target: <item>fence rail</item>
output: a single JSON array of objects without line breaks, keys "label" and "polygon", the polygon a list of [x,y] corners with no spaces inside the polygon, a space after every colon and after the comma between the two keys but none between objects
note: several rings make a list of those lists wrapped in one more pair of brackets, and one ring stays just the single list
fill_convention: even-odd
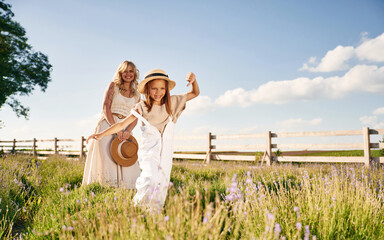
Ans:
[{"label": "fence rail", "polygon": [[[81,158],[85,157],[86,150],[85,145],[85,139],[86,138],[82,137],[78,139],[60,139],[56,138],[52,139],[37,139],[35,138],[31,140],[15,140],[17,139],[2,141],[0,139],[0,150],[6,153],[24,153],[32,155],[38,157],[45,157],[50,155],[54,155],[58,154],[70,157],[77,157]],[[73,149],[73,148],[68,149],[68,146],[64,145],[64,146],[59,143],[73,143],[78,141],[78,148]],[[39,148],[37,143],[46,143],[53,142],[53,146],[46,148]],[[23,145],[17,144],[22,143]],[[26,144],[31,143],[28,145]]]},{"label": "fence rail", "polygon": [[[188,140],[191,141],[199,141],[199,145],[175,145],[174,159],[197,159],[206,161],[208,163],[212,160],[253,161],[257,160],[265,163],[270,166],[272,162],[314,162],[318,163],[322,162],[329,163],[363,163],[367,166],[374,162],[379,163],[384,163],[384,157],[371,157],[371,149],[384,149],[384,143],[380,142],[376,143],[371,142],[370,135],[384,135],[384,129],[370,129],[366,127],[360,130],[325,131],[303,132],[282,132],[274,133],[270,131],[258,134],[222,135],[215,135],[209,132],[206,136],[175,136],[175,142]],[[31,140],[20,140],[0,141],[0,149],[7,153],[14,153],[19,152],[31,154],[38,157],[42,157],[56,154],[82,158],[85,157],[86,152],[85,143],[85,137],[77,139],[60,139],[56,138],[52,139],[39,140],[35,138]],[[315,150],[345,150],[358,149],[364,151],[364,156],[342,157],[288,156],[278,156],[271,154],[275,150],[290,150],[295,149],[306,150],[310,149]],[[315,144],[311,143],[299,144],[274,143],[276,139],[285,138],[313,137],[352,136],[358,136],[362,136],[362,143],[337,143]],[[219,140],[244,141],[245,138],[249,144],[213,144]],[[59,145],[64,142],[69,143],[77,142],[78,149],[69,149]],[[239,150],[264,153],[258,159],[254,154],[239,154]],[[38,148],[38,143],[49,143],[53,143],[52,148],[46,149]],[[265,144],[251,144],[257,139],[265,139]],[[200,141],[206,141],[206,145],[202,145]]]}]

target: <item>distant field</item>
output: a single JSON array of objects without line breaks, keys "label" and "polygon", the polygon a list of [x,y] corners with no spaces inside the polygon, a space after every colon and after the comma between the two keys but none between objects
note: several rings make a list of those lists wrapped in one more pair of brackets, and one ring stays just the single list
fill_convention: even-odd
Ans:
[{"label": "distant field", "polygon": [[[362,150],[351,150],[329,151],[315,151],[310,150],[306,151],[281,151],[281,155],[284,156],[364,156],[364,151]],[[211,153],[216,154],[229,154],[238,155],[261,156],[265,153],[261,152],[240,152],[236,151],[216,152],[214,151]],[[384,156],[384,150],[371,150],[371,156],[374,157]],[[189,152],[188,153],[195,154],[206,154],[206,152]],[[186,153],[188,152],[175,152],[176,153]],[[272,153],[274,154],[272,155],[276,155],[276,151]]]}]

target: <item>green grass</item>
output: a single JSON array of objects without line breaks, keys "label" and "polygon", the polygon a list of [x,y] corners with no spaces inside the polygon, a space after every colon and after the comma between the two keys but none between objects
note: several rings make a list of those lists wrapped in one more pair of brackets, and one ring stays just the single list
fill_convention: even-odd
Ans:
[{"label": "green grass", "polygon": [[[364,151],[362,150],[350,150],[348,151],[328,151],[313,153],[303,154],[299,156],[364,156]],[[376,157],[383,156],[382,150],[371,150],[371,157]]]},{"label": "green grass", "polygon": [[0,238],[47,239],[285,239],[301,239],[305,237],[321,239],[380,239],[384,234],[384,171],[382,167],[366,168],[362,165],[346,164],[331,165],[327,164],[277,164],[269,167],[251,163],[213,162],[208,166],[198,161],[175,161],[171,177],[171,183],[164,209],[159,212],[152,212],[133,205],[132,198],[135,191],[103,186],[96,184],[80,187],[83,171],[84,162],[55,157],[44,160],[38,160],[21,156],[0,158],[0,208]]}]

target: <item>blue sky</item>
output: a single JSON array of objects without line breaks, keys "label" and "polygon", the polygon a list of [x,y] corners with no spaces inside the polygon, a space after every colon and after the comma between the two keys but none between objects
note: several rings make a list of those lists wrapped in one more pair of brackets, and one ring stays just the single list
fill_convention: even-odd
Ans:
[{"label": "blue sky", "polygon": [[205,135],[208,131],[218,134],[239,134],[286,131],[316,131],[360,129],[365,126],[384,129],[384,2],[379,0],[358,1],[354,0],[327,1],[221,1],[85,1],[9,0],[16,19],[26,30],[29,42],[35,50],[47,54],[53,67],[52,80],[44,93],[37,89],[31,96],[19,98],[25,105],[31,108],[29,121],[18,117],[7,107],[0,109],[0,119],[5,122],[5,127],[0,130],[0,139],[63,138],[78,138],[92,133],[100,115],[103,94],[117,67],[124,60],[133,60],[141,72],[141,79],[148,70],[155,68],[163,68],[177,84],[172,94],[180,94],[190,90],[186,87],[185,76],[190,70],[196,74],[202,95],[187,104],[187,109],[177,124],[176,135]]}]

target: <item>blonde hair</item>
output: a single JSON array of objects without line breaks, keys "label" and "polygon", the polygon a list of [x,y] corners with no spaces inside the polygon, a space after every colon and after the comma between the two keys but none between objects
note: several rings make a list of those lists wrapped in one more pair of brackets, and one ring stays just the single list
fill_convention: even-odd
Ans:
[{"label": "blonde hair", "polygon": [[127,70],[129,66],[132,66],[134,70],[134,79],[130,84],[130,96],[137,98],[140,98],[140,95],[137,89],[138,85],[139,74],[139,70],[137,69],[135,64],[131,61],[125,60],[125,61],[121,63],[118,67],[116,72],[113,78],[113,81],[117,87],[121,88],[121,86],[123,83],[122,77],[122,73],[123,73]]},{"label": "blonde hair", "polygon": [[[163,80],[165,83],[166,92],[164,96],[161,100],[161,104],[165,104],[166,110],[169,116],[173,117],[170,98],[170,94],[168,85],[168,81],[162,79],[158,79],[159,80]],[[145,99],[144,103],[148,110],[148,112],[150,112],[153,106],[153,104],[154,100],[150,97],[149,90],[149,85],[153,80],[151,80],[145,84],[144,91]]]}]

